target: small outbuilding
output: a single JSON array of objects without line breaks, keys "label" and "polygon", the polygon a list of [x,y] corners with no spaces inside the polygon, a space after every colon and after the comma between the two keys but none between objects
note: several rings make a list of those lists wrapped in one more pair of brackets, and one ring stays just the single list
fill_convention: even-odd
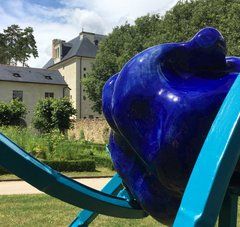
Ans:
[{"label": "small outbuilding", "polygon": [[67,84],[64,79],[61,75],[58,70],[54,70],[34,68],[20,67],[16,66],[0,65],[0,101],[8,102],[13,99],[19,99],[26,105],[28,113],[27,112],[26,120],[27,126],[31,123],[36,103],[41,99],[48,98],[61,98],[69,95],[69,89]]}]

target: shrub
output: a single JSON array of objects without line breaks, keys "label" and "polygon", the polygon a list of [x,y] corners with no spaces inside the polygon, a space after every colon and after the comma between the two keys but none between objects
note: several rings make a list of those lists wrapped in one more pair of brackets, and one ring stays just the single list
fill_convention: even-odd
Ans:
[{"label": "shrub", "polygon": [[44,161],[44,163],[48,165],[54,169],[58,171],[66,171],[64,172],[79,171],[77,172],[86,171],[91,172],[95,171],[96,167],[94,160],[86,159],[82,160],[78,160],[64,161]]},{"label": "shrub", "polygon": [[45,99],[39,100],[36,106],[34,113],[33,121],[34,127],[42,133],[48,133],[55,128],[52,120],[52,115],[53,109],[52,105],[53,99],[48,98],[50,99]]},{"label": "shrub", "polygon": [[8,103],[0,102],[0,124],[1,126],[6,125],[4,126],[13,125],[25,125],[23,119],[25,118],[27,110],[26,106],[20,101],[16,99],[14,100],[12,100],[9,102]]},{"label": "shrub", "polygon": [[110,169],[114,170],[113,164],[111,158],[108,156],[102,156],[96,155],[98,156],[94,156],[94,159],[97,166],[105,167]]},{"label": "shrub", "polygon": [[[74,171],[79,172],[86,171],[91,172],[95,171],[96,167],[94,160],[86,159],[82,159],[84,160],[78,160],[64,161],[54,160],[56,161],[45,160],[42,162],[54,169],[61,172],[70,172]],[[0,175],[11,173],[9,171],[4,168],[0,166]]]},{"label": "shrub", "polygon": [[52,98],[39,100],[36,106],[35,113],[34,111],[33,123],[34,127],[40,131],[42,133],[48,133],[55,129],[58,129],[61,133],[65,133],[67,129],[71,128],[72,124],[72,120],[70,119],[76,112],[68,98],[64,98],[58,99],[54,99]]},{"label": "shrub", "polygon": [[55,127],[56,128],[62,133],[65,133],[66,131],[66,130],[70,129],[72,125],[72,121],[70,119],[72,116],[76,114],[76,110],[72,107],[72,103],[70,102],[68,98],[63,98],[61,99],[54,99],[52,103],[53,112],[52,113],[52,120]]}]

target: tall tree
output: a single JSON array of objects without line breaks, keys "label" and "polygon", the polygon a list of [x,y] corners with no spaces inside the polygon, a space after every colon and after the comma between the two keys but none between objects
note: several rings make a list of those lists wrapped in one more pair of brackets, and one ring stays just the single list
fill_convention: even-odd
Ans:
[{"label": "tall tree", "polygon": [[8,62],[9,57],[7,51],[7,46],[6,42],[5,37],[4,35],[0,33],[0,63],[3,64],[9,64],[9,60]]},{"label": "tall tree", "polygon": [[7,47],[6,52],[8,58],[9,64],[16,65],[19,60],[20,56],[19,46],[19,42],[21,37],[22,30],[19,26],[14,24],[14,25],[9,26],[7,29],[4,29],[4,33],[3,33],[6,44]]},{"label": "tall tree", "polygon": [[31,54],[34,58],[38,57],[38,53],[35,39],[33,33],[33,28],[31,27],[26,27],[22,32],[21,37],[19,40],[19,49],[20,53],[19,60],[22,64],[23,66],[27,66],[26,65],[27,60],[31,57]]},{"label": "tall tree", "polygon": [[156,30],[158,24],[161,19],[159,15],[147,15],[143,17],[136,20],[136,25],[133,26],[126,22],[124,25],[114,28],[112,33],[108,35],[108,37],[99,44],[100,48],[95,61],[92,71],[83,82],[87,93],[89,98],[93,101],[93,110],[100,113],[101,111],[101,106],[102,102],[101,98],[102,88],[107,79],[112,75],[119,71],[122,67],[131,57],[140,52],[148,46],[145,45],[149,38],[149,37],[155,34]]},{"label": "tall tree", "polygon": [[102,87],[108,78],[120,70],[124,63],[137,53],[148,47],[162,43],[173,42],[179,42],[188,40],[199,30],[207,26],[212,26],[218,29],[222,33],[226,40],[228,48],[228,55],[240,55],[240,0],[180,0],[176,5],[163,16],[155,15],[148,15],[138,18],[133,25],[126,24],[116,28],[109,34],[105,40],[100,43],[100,47],[92,71],[84,82],[88,96],[94,102],[93,109],[96,111],[101,112],[101,99]]},{"label": "tall tree", "polygon": [[28,59],[32,56],[35,58],[38,57],[38,53],[36,45],[36,42],[33,34],[33,30],[31,27],[27,27],[24,29],[21,28],[17,25],[14,24],[4,29],[3,33],[0,33],[0,63],[5,64],[9,64],[16,65],[20,62],[23,66],[27,66],[26,63]]}]

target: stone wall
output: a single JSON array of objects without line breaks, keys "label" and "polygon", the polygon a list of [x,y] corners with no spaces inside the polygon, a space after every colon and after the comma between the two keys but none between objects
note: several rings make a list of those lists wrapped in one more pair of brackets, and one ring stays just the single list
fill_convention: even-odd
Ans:
[{"label": "stone wall", "polygon": [[109,134],[110,132],[110,128],[107,123],[105,119],[82,119],[75,122],[74,127],[75,128],[69,131],[69,136],[76,139],[83,138],[86,140],[91,141],[98,143],[102,143],[103,144],[108,143]]}]

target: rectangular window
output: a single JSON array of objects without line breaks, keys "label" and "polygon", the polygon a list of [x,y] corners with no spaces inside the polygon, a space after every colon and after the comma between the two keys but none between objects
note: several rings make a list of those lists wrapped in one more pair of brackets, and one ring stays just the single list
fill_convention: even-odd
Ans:
[{"label": "rectangular window", "polygon": [[54,93],[52,92],[45,92],[45,98],[54,98]]},{"label": "rectangular window", "polygon": [[13,90],[13,99],[18,99],[19,101],[23,101],[23,91],[15,90]]}]

